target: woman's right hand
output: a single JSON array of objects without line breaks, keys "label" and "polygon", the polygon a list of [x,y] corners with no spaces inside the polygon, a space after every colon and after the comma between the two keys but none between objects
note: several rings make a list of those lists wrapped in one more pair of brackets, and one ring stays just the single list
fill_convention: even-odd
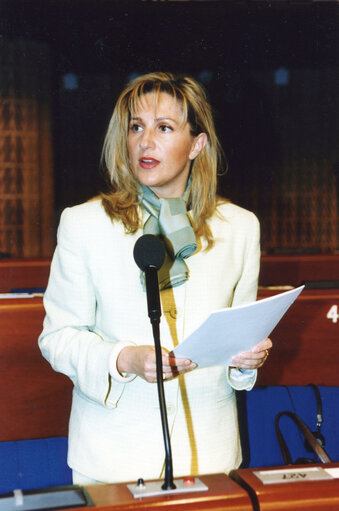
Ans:
[{"label": "woman's right hand", "polygon": [[[143,346],[128,346],[121,350],[117,360],[117,370],[121,373],[131,373],[141,377],[148,382],[153,383],[157,381],[156,372],[156,362],[155,349],[153,346],[145,345]],[[197,366],[190,360],[171,356],[163,347],[162,350],[163,380],[170,380],[195,368]]]}]

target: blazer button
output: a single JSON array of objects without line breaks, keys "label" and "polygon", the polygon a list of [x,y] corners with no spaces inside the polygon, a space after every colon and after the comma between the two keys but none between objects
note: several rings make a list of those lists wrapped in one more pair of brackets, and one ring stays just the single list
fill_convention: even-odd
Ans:
[{"label": "blazer button", "polygon": [[170,315],[173,319],[177,319],[178,315],[178,310],[174,307],[170,309]]}]

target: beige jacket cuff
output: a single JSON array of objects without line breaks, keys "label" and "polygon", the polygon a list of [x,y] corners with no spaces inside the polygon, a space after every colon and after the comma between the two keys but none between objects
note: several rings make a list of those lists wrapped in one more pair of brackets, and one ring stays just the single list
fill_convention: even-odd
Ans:
[{"label": "beige jacket cuff", "polygon": [[227,376],[228,381],[232,388],[236,390],[251,390],[256,382],[257,376],[257,369],[250,369],[234,368],[228,367]]}]

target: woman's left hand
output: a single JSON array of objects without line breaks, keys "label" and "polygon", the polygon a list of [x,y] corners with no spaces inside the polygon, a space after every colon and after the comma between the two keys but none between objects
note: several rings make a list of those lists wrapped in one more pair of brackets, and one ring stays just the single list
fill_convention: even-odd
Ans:
[{"label": "woman's left hand", "polygon": [[232,365],[238,368],[249,369],[256,369],[261,367],[265,362],[269,355],[269,351],[272,347],[272,341],[268,338],[253,347],[251,351],[245,351],[240,353],[232,358]]}]

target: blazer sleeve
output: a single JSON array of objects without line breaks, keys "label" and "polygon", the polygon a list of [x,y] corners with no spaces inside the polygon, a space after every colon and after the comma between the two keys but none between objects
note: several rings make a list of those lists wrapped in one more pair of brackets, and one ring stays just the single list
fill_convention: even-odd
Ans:
[{"label": "blazer sleeve", "polygon": [[108,362],[116,340],[106,340],[93,331],[96,317],[96,300],[90,274],[86,264],[86,253],[83,240],[83,232],[77,224],[77,217],[73,213],[73,208],[67,208],[62,214],[58,230],[57,241],[57,246],[53,257],[48,285],[44,297],[44,305],[46,313],[43,326],[43,330],[38,341],[42,354],[49,362],[53,369],[66,375],[70,378],[77,389],[88,398],[109,407],[115,407],[123,390],[125,384],[117,382],[111,378],[108,368]]},{"label": "blazer sleeve", "polygon": [[241,276],[235,288],[232,304],[233,307],[255,301],[257,297],[258,283],[260,264],[260,226],[257,217],[251,212],[249,218],[245,231],[245,239],[243,253],[243,267]]},{"label": "blazer sleeve", "polygon": [[[258,282],[260,265],[260,226],[257,217],[252,213],[250,213],[249,221],[247,224],[243,257],[243,270],[234,292],[232,306],[241,305],[255,301],[257,297]],[[228,368],[228,373],[227,377],[230,384],[235,390],[251,390],[256,382],[257,374],[257,370],[239,369],[232,369]]]}]

